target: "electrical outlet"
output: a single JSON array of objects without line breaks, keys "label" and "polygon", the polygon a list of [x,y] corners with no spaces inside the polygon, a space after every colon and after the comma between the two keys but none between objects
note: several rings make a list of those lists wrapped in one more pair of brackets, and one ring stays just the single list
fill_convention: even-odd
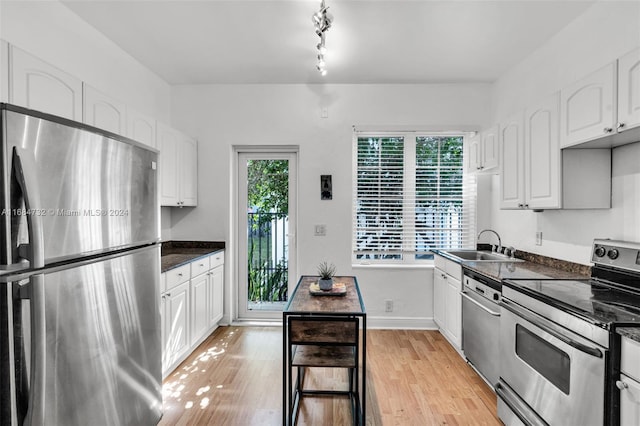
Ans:
[{"label": "electrical outlet", "polygon": [[322,225],[315,225],[314,235],[317,236],[326,236],[326,225],[320,224]]},{"label": "electrical outlet", "polygon": [[537,231],[535,237],[535,244],[538,246],[542,245],[542,233],[541,231]]},{"label": "electrical outlet", "polygon": [[393,300],[385,300],[385,312],[393,312]]}]

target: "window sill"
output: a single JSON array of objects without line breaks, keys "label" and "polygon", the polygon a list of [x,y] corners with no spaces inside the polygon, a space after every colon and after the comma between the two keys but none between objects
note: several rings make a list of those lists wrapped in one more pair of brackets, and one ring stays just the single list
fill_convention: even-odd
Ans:
[{"label": "window sill", "polygon": [[352,269],[433,269],[434,265],[432,261],[431,263],[409,264],[383,264],[379,263],[365,264],[352,264]]}]

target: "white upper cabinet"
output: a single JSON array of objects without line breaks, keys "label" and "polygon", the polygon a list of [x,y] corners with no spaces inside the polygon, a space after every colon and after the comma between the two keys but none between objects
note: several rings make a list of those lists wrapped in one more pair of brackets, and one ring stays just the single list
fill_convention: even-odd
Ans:
[{"label": "white upper cabinet", "polygon": [[[580,147],[599,148],[612,147],[637,141],[640,137],[640,48],[632,51],[610,64],[569,86],[561,90],[561,149],[581,145]],[[634,128],[632,132],[627,131]]]},{"label": "white upper cabinet", "polygon": [[160,152],[160,184],[161,206],[197,206],[197,142],[174,129],[158,122],[157,129],[158,148]]},{"label": "white upper cabinet", "polygon": [[9,102],[17,105],[55,115],[77,121],[82,121],[82,81],[29,54],[14,46],[9,46],[10,57],[9,94]]},{"label": "white upper cabinet", "polygon": [[162,123],[158,122],[157,127],[157,141],[160,152],[159,158],[160,176],[160,195],[161,205],[166,206],[179,206],[178,189],[178,164],[177,159],[178,153],[179,135],[175,130],[167,126]]},{"label": "white upper cabinet", "polygon": [[482,170],[484,171],[496,169],[499,164],[499,126],[495,126],[486,130],[481,133],[482,161]]},{"label": "white upper cabinet", "polygon": [[179,181],[180,185],[180,197],[182,206],[197,206],[197,143],[194,139],[184,136],[182,137],[179,155],[179,167],[180,177]]},{"label": "white upper cabinet", "polygon": [[640,126],[640,47],[622,57],[618,60],[618,120],[617,127],[620,132],[635,127]]},{"label": "white upper cabinet", "polygon": [[467,172],[471,173],[475,173],[479,171],[481,166],[481,150],[480,145],[481,141],[481,137],[479,133],[476,133],[474,136],[468,137],[465,140],[467,147],[467,151],[466,155],[468,159],[467,166]]},{"label": "white upper cabinet", "polygon": [[583,142],[609,135],[615,131],[614,125],[615,119],[615,89],[616,65],[612,63],[567,87],[561,90],[561,147],[568,147]]},{"label": "white upper cabinet", "polygon": [[156,134],[156,119],[139,112],[133,108],[127,107],[127,131],[126,136],[132,139],[152,147],[157,147]]},{"label": "white upper cabinet", "polygon": [[526,208],[524,194],[524,169],[523,165],[524,157],[523,122],[523,118],[521,113],[514,115],[500,126],[500,163],[501,167],[500,180],[500,191],[501,203],[500,207],[503,209],[511,209]]},{"label": "white upper cabinet", "polygon": [[86,124],[121,135],[125,135],[126,123],[126,105],[123,103],[109,96],[84,83],[83,121]]},{"label": "white upper cabinet", "polygon": [[490,171],[496,171],[499,164],[499,126],[495,126],[485,130],[474,136],[469,139],[468,155],[469,159],[467,171],[471,173],[478,173]]},{"label": "white upper cabinet", "polygon": [[524,172],[525,194],[524,204],[533,209],[561,208],[561,182],[560,178],[561,164],[561,153],[559,145],[559,94],[557,93],[525,111],[524,144]]}]

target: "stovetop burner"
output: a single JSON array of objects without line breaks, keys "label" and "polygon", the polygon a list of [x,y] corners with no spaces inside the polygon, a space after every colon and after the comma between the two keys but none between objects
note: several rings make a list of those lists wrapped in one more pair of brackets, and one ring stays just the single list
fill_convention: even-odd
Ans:
[{"label": "stovetop burner", "polygon": [[508,285],[548,304],[590,320],[608,328],[611,323],[619,323],[640,324],[640,244],[607,240],[595,240],[592,257],[594,265],[592,269],[592,278],[583,280],[550,280],[540,279],[518,280],[507,280]]}]

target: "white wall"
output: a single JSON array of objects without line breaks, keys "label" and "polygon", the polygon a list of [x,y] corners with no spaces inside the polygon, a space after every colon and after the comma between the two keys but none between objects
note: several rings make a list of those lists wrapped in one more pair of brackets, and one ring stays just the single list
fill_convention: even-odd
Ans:
[{"label": "white wall", "polygon": [[[479,84],[464,85],[219,85],[174,87],[172,91],[172,123],[199,140],[199,178],[198,208],[172,209],[172,238],[178,239],[226,240],[228,259],[233,257],[233,237],[231,233],[231,176],[232,150],[234,145],[299,145],[298,232],[299,274],[315,274],[318,261],[326,259],[337,264],[339,274],[356,275],[359,280],[369,315],[372,319],[385,317],[388,324],[407,326],[423,326],[432,324],[432,269],[351,269],[352,149],[352,125],[435,126],[442,129],[457,128],[463,125],[482,126],[489,122],[490,85]],[[319,191],[321,174],[333,174],[333,201],[321,201]],[[314,237],[314,224],[326,224],[326,237]],[[384,299],[394,299],[394,313],[384,314]],[[328,107],[328,119],[319,118],[322,107]],[[236,282],[231,274],[228,281]]]},{"label": "white wall", "polygon": [[[493,95],[493,120],[497,122],[511,114],[518,111],[612,61],[640,45],[640,2],[598,2],[548,42],[499,79],[495,84]],[[613,173],[612,208],[605,210],[566,210],[541,212],[499,210],[499,183],[497,177],[492,178],[491,209],[492,227],[500,233],[504,244],[532,252],[585,264],[590,264],[590,249],[594,238],[608,238],[640,241],[640,144],[635,144],[614,149],[612,157]],[[535,231],[543,231],[543,245],[535,246]]]},{"label": "white wall", "polygon": [[13,1],[1,0],[0,5],[0,38],[55,66],[132,107],[169,124],[170,85],[146,68],[59,2],[54,0],[44,1]]}]

